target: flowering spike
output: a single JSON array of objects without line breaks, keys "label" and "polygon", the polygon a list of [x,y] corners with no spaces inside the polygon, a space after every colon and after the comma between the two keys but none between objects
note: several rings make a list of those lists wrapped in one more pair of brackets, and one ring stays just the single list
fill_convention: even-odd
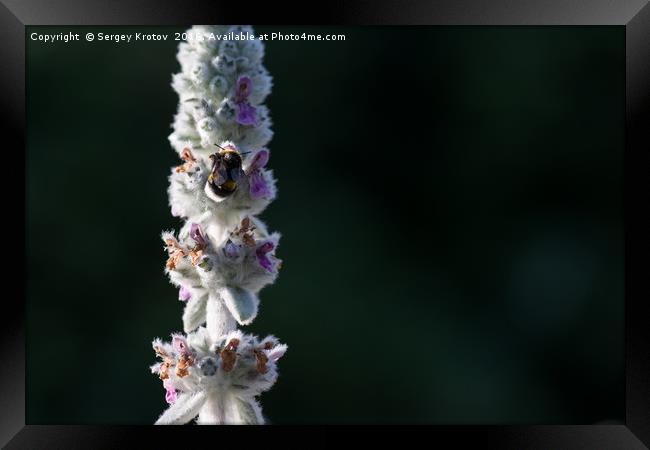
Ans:
[{"label": "flowering spike", "polygon": [[267,168],[270,153],[266,146],[272,137],[268,109],[263,103],[271,89],[271,79],[262,63],[265,45],[257,39],[241,39],[242,34],[252,36],[253,28],[244,26],[195,26],[186,33],[193,38],[179,44],[178,51],[181,72],[173,76],[172,88],[179,94],[179,105],[169,140],[183,162],[170,170],[168,195],[172,214],[185,222],[178,232],[163,232],[162,237],[167,252],[166,273],[173,285],[179,288],[178,299],[184,303],[183,328],[185,335],[173,334],[170,342],[154,341],[153,348],[160,361],[150,368],[163,382],[168,407],[155,424],[183,424],[195,419],[202,424],[262,424],[264,420],[257,397],[272,386],[277,378],[277,362],[288,348],[271,335],[261,340],[237,330],[237,326],[250,324],[258,314],[260,290],[275,281],[281,261],[275,257],[280,236],[270,232],[257,216],[276,196],[275,178]]}]

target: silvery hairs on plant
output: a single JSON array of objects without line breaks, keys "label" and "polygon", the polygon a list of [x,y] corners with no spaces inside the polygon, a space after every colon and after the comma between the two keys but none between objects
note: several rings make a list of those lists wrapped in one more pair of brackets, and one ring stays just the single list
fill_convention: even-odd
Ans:
[{"label": "silvery hairs on plant", "polygon": [[255,397],[272,387],[278,377],[276,363],[288,348],[271,335],[261,340],[254,336],[234,330],[213,343],[205,327],[201,327],[189,335],[173,334],[171,343],[154,340],[152,347],[161,361],[151,366],[152,373],[158,374],[166,391],[166,399],[170,406],[160,417],[155,424],[181,424],[186,423],[198,416],[198,422],[202,424],[258,424],[264,421],[260,407]]},{"label": "silvery hairs on plant", "polygon": [[155,424],[182,424],[196,419],[199,424],[263,424],[264,419],[257,397],[272,386],[277,378],[276,362],[288,348],[271,335],[263,339],[237,331],[237,325],[249,325],[258,314],[260,290],[275,281],[282,262],[275,255],[281,235],[267,231],[266,225],[257,217],[276,196],[276,182],[268,166],[270,153],[266,147],[272,136],[270,116],[263,103],[273,87],[271,78],[263,66],[264,46],[247,26],[193,26],[187,33],[188,41],[180,43],[177,56],[182,70],[173,76],[172,86],[179,96],[179,105],[169,140],[182,161],[170,171],[168,195],[172,214],[185,222],[178,232],[164,230],[162,237],[168,258],[164,269],[172,284],[179,288],[179,300],[186,303],[182,319],[185,335],[172,334],[172,343],[167,344],[157,339],[152,346],[162,361],[151,368],[163,382],[169,407]]}]

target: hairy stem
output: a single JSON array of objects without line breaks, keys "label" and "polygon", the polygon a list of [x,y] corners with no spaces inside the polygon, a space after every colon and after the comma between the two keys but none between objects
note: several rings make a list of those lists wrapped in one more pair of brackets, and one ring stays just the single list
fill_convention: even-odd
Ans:
[{"label": "hairy stem", "polygon": [[225,404],[226,398],[215,393],[209,395],[206,401],[201,408],[198,415],[197,424],[206,425],[214,425],[225,424]]},{"label": "hairy stem", "polygon": [[207,301],[206,312],[206,327],[212,344],[225,334],[227,334],[236,329],[237,323],[232,315],[218,294],[210,294],[210,295]]},{"label": "hairy stem", "polygon": [[244,424],[253,425],[263,425],[264,421],[253,399],[247,400],[234,395],[220,392],[219,393],[213,392],[208,397],[199,412],[197,423],[203,425],[218,425],[222,424],[229,425]]}]

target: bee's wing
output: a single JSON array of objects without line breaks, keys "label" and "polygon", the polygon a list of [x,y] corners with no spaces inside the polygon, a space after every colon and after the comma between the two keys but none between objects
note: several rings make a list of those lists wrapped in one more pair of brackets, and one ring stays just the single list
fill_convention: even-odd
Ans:
[{"label": "bee's wing", "polygon": [[217,172],[218,185],[223,183],[229,179],[228,172],[228,171],[225,167],[221,167]]},{"label": "bee's wing", "polygon": [[244,174],[241,168],[237,168],[230,171],[230,175],[233,181],[237,182],[241,179]]},{"label": "bee's wing", "polygon": [[224,182],[228,180],[228,172],[226,168],[221,164],[217,163],[214,168],[212,172],[212,182],[217,185],[223,184]]}]

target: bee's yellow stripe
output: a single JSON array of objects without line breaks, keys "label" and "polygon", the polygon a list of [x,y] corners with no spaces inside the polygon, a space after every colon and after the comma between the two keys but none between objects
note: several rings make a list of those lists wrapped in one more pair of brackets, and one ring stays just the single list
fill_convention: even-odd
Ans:
[{"label": "bee's yellow stripe", "polygon": [[236,189],[237,185],[237,183],[233,180],[228,180],[219,186],[222,188],[226,190],[233,191]]}]

